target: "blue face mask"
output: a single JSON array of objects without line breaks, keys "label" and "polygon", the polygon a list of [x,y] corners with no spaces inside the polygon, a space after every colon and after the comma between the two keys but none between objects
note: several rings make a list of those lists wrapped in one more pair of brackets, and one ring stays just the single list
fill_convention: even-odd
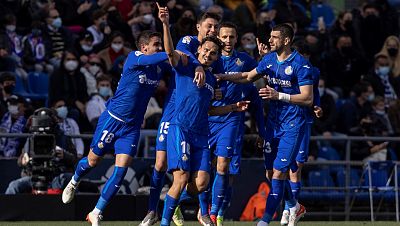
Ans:
[{"label": "blue face mask", "polygon": [[62,21],[60,17],[57,17],[57,18],[53,20],[52,25],[52,26],[56,28],[60,28],[62,25]]},{"label": "blue face mask", "polygon": [[61,119],[65,119],[66,118],[68,114],[68,110],[66,106],[62,106],[56,109],[58,117],[63,118]]},{"label": "blue face mask", "polygon": [[103,97],[105,98],[111,96],[112,90],[111,92],[111,88],[102,86],[99,88],[99,94]]},{"label": "blue face mask", "polygon": [[383,76],[384,76],[388,75],[390,71],[390,67],[388,66],[380,66],[377,70],[377,74]]}]

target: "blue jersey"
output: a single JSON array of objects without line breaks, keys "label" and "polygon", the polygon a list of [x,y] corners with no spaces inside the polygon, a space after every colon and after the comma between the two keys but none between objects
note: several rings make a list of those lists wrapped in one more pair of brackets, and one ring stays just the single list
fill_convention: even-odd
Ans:
[{"label": "blue jersey", "polygon": [[143,120],[144,114],[147,108],[148,102],[159,83],[159,81],[163,74],[163,71],[168,69],[171,66],[165,62],[168,58],[165,52],[156,53],[151,55],[146,55],[139,51],[129,53],[123,68],[123,72],[115,95],[106,103],[107,109],[112,115],[125,122],[130,124],[141,125]]},{"label": "blue jersey", "polygon": [[[284,61],[278,61],[276,52],[270,53],[263,57],[256,69],[257,73],[265,76],[270,87],[274,88],[277,91],[292,95],[300,94],[300,86],[309,85],[313,85],[312,72],[311,67],[308,61],[295,50],[294,50],[290,56]],[[271,100],[268,116],[268,121],[273,123],[277,126],[283,126],[285,129],[287,125],[297,125],[297,123],[304,123],[307,112],[310,108],[277,100]]]},{"label": "blue jersey", "polygon": [[[247,54],[243,52],[234,51],[232,56],[221,56],[221,59],[223,67],[223,71],[227,74],[239,72],[243,72],[250,71],[257,66],[257,62]],[[223,93],[223,100],[216,100],[212,102],[212,106],[224,106],[238,102],[243,100],[243,92],[247,92],[244,90],[250,87],[247,85],[234,83],[228,81],[224,81],[218,84]],[[219,122],[236,121],[240,120],[240,112],[231,112],[221,116],[210,116],[209,119],[210,122]]]},{"label": "blue jersey", "polygon": [[171,124],[175,124],[192,132],[203,135],[208,135],[208,124],[208,112],[211,100],[214,95],[214,88],[216,84],[216,79],[212,73],[208,70],[206,70],[206,83],[203,87],[199,88],[193,81],[195,68],[199,65],[197,60],[193,57],[189,57],[189,61],[187,66],[183,66],[181,60],[179,63],[174,69],[176,73],[175,77],[176,85],[179,88],[175,90],[175,116],[173,119]]},{"label": "blue jersey", "polygon": [[181,38],[177,44],[176,49],[177,50],[184,52],[185,54],[192,55],[194,58],[196,54],[200,43],[197,36],[185,36]]}]

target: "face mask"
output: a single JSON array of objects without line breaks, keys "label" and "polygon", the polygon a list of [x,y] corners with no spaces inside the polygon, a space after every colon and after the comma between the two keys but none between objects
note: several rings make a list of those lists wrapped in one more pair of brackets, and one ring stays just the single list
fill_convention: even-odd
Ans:
[{"label": "face mask", "polygon": [[343,54],[347,56],[351,55],[352,53],[352,47],[342,47],[341,49]]},{"label": "face mask", "polygon": [[381,110],[375,110],[375,113],[379,115],[384,115],[385,113],[385,111]]},{"label": "face mask", "polygon": [[101,86],[100,88],[99,86],[99,93],[102,97],[107,98],[105,97],[111,96],[111,92],[112,92],[110,88],[109,87],[105,87]]},{"label": "face mask", "polygon": [[375,98],[375,94],[370,94],[367,98],[368,101],[373,101]]},{"label": "face mask", "polygon": [[246,44],[242,47],[244,47],[244,49],[254,50],[256,48],[256,44]]},{"label": "face mask", "polygon": [[61,119],[65,119],[66,118],[68,114],[68,110],[66,106],[62,106],[56,109],[58,117],[63,118]]},{"label": "face mask", "polygon": [[143,23],[146,24],[151,24],[153,22],[154,18],[152,14],[147,14],[143,16]]},{"label": "face mask", "polygon": [[19,113],[18,108],[18,106],[16,105],[9,105],[8,108],[8,112],[9,110],[10,114],[15,115]]},{"label": "face mask", "polygon": [[89,72],[93,75],[95,75],[100,71],[100,67],[97,65],[91,65],[89,68]]},{"label": "face mask", "polygon": [[119,52],[123,47],[123,45],[121,44],[116,44],[112,43],[111,46],[111,47],[115,52]]},{"label": "face mask", "polygon": [[388,48],[387,50],[389,55],[392,57],[393,57],[397,56],[398,52],[398,49],[396,48]]},{"label": "face mask", "polygon": [[187,26],[189,26],[195,23],[196,22],[192,19],[188,17],[182,17],[180,21],[182,25]]},{"label": "face mask", "polygon": [[347,30],[352,28],[352,21],[348,20],[346,22],[345,20],[344,26]]},{"label": "face mask", "polygon": [[322,88],[318,87],[318,89],[320,97],[322,97],[324,95],[325,89],[326,88]]},{"label": "face mask", "polygon": [[41,30],[39,29],[32,29],[32,36],[35,37],[41,36]]},{"label": "face mask", "polygon": [[383,76],[384,76],[388,75],[390,71],[390,67],[388,66],[380,66],[377,70],[377,74]]},{"label": "face mask", "polygon": [[5,27],[7,31],[14,32],[16,28],[16,26],[14,25],[6,25]]},{"label": "face mask", "polygon": [[55,19],[54,19],[52,23],[52,26],[56,28],[60,28],[62,25],[62,21],[60,17],[59,17]]},{"label": "face mask", "polygon": [[6,85],[8,86],[4,86],[3,89],[6,94],[12,94],[14,90],[15,86],[13,85]]},{"label": "face mask", "polygon": [[81,47],[83,51],[88,52],[92,51],[93,47],[85,44],[82,44]]},{"label": "face mask", "polygon": [[72,71],[76,70],[78,66],[78,62],[74,60],[69,60],[65,62],[64,65],[66,70],[68,71]]}]

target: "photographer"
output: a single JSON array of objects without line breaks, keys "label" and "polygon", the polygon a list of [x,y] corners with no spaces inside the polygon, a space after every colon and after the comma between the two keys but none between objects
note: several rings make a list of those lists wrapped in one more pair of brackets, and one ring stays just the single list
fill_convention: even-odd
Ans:
[{"label": "photographer", "polygon": [[57,112],[51,109],[45,108],[40,108],[34,112],[33,116],[29,118],[27,126],[32,135],[25,144],[22,153],[18,159],[18,165],[23,167],[21,175],[22,177],[11,182],[6,190],[6,194],[31,193],[38,194],[47,193],[47,188],[56,189],[63,189],[72,176],[73,168],[77,160],[77,155],[76,150],[72,142],[71,138],[67,137],[57,125]]}]

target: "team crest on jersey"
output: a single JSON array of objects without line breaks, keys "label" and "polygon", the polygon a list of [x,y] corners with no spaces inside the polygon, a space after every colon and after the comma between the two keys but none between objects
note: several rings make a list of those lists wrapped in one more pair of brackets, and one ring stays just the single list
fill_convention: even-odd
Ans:
[{"label": "team crest on jersey", "polygon": [[293,70],[291,66],[287,66],[284,71],[286,75],[291,75],[293,72]]},{"label": "team crest on jersey", "polygon": [[98,148],[102,149],[103,147],[104,149],[104,145],[102,141],[98,142],[98,146],[97,144]]},{"label": "team crest on jersey", "polygon": [[162,133],[159,137],[159,142],[163,142],[165,139],[163,134]]},{"label": "team crest on jersey", "polygon": [[242,66],[244,62],[242,61],[238,58],[237,58],[235,63],[236,63],[237,66]]},{"label": "team crest on jersey", "polygon": [[135,51],[135,55],[138,56],[143,54],[143,53],[139,51]]},{"label": "team crest on jersey", "polygon": [[185,36],[182,41],[182,43],[189,44],[191,40],[191,37],[189,36]]}]

